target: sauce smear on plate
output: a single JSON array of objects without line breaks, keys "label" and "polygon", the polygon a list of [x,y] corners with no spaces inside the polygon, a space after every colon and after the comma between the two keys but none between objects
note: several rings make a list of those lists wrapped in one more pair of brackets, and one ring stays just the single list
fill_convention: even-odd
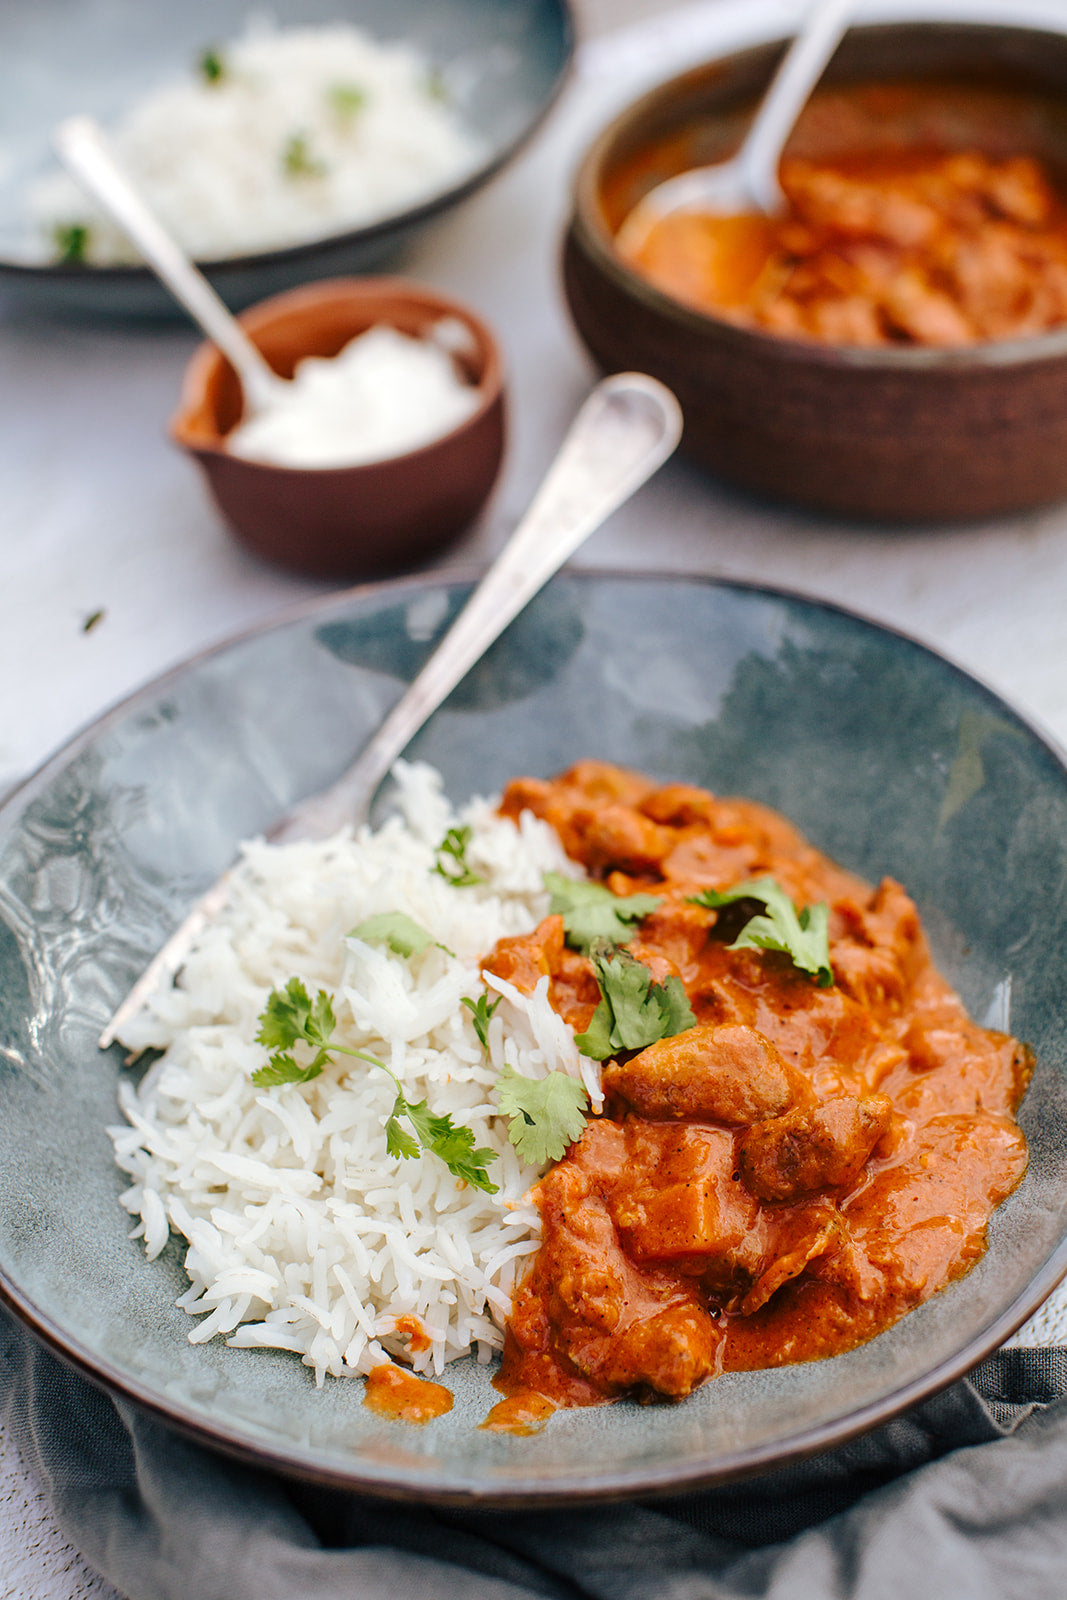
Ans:
[{"label": "sauce smear on plate", "polygon": [[420,1378],[397,1366],[382,1363],[367,1375],[363,1404],[385,1418],[416,1424],[424,1424],[450,1411],[453,1405],[452,1395],[445,1386]]}]

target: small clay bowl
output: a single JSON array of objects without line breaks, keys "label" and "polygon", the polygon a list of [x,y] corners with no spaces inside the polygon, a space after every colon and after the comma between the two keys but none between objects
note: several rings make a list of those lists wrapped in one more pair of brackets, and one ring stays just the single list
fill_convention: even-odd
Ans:
[{"label": "small clay bowl", "polygon": [[[565,292],[576,327],[603,370],[638,369],[662,379],[678,396],[686,419],[682,449],[711,472],[757,495],[851,518],[890,522],[941,522],[1009,513],[1067,496],[1067,327],[1024,339],[944,349],[901,345],[861,348],[779,337],[685,306],[640,277],[614,248],[615,231],[646,190],[684,167],[725,159],[736,147],[785,47],[784,41],[720,58],[659,86],[619,115],[592,146],[579,169],[563,260]],[[960,23],[910,23],[850,29],[827,71],[823,84],[926,82],[975,88],[1002,86],[1019,98],[1015,120],[959,114],[949,144],[998,156],[1031,153],[1067,173],[1067,36],[1028,28]],[[799,154],[831,154],[834,133],[815,101],[802,113],[789,147]]]},{"label": "small clay bowl", "polygon": [[244,399],[236,374],[216,347],[205,343],[195,351],[185,374],[180,410],[171,423],[171,437],[198,461],[220,511],[239,540],[262,558],[307,575],[347,579],[401,570],[428,558],[465,530],[484,506],[498,475],[504,453],[505,413],[500,355],[490,330],[470,310],[432,289],[397,278],[336,279],[305,286],[264,300],[239,318],[275,372],[290,378],[298,361],[307,356],[334,357],[352,339],[376,324],[387,324],[410,336],[422,336],[442,318],[455,318],[471,332],[471,348],[455,353],[465,378],[480,389],[480,404],[460,426],[424,446],[404,454],[357,466],[312,469],[284,467],[244,459],[228,452],[225,438],[241,418]]}]

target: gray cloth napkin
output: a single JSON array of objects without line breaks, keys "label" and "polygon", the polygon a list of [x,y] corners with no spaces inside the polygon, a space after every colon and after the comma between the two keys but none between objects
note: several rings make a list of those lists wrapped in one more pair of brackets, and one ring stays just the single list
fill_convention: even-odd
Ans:
[{"label": "gray cloth napkin", "polygon": [[422,1509],[326,1490],[256,1471],[191,1444],[125,1403],[114,1401],[47,1353],[20,1327],[0,1316],[0,1416],[26,1460],[49,1488],[59,1525],[92,1566],[133,1600],[530,1600],[535,1595],[570,1600],[1060,1600],[1067,1594],[1067,1348],[1001,1351],[958,1384],[886,1426],[838,1450],[737,1485],[651,1503],[526,1514]]}]

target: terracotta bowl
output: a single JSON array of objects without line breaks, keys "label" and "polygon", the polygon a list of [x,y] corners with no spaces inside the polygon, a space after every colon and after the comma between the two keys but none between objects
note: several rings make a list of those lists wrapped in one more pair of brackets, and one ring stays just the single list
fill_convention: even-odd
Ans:
[{"label": "terracotta bowl", "polygon": [[471,331],[471,347],[456,359],[481,396],[476,410],[457,428],[419,449],[380,461],[351,467],[307,469],[275,466],[230,455],[225,438],[241,418],[243,401],[236,374],[214,345],[200,345],[187,368],[179,411],[171,425],[171,436],[199,462],[216,503],[237,537],[259,556],[299,572],[320,577],[353,578],[406,568],[432,555],[470,525],[488,499],[502,464],[505,433],[501,363],[495,340],[485,324],[468,309],[432,289],[395,278],[333,280],[309,285],[263,301],[239,319],[276,372],[288,378],[303,356],[334,357],[352,338],[381,322],[409,335],[420,336],[441,318],[456,318]]},{"label": "terracotta bowl", "polygon": [[[607,371],[632,368],[654,374],[674,390],[686,414],[683,450],[713,473],[759,495],[853,518],[889,521],[949,521],[1016,511],[1067,496],[1067,328],[1026,339],[949,349],[909,347],[852,348],[784,338],[741,327],[681,304],[643,280],[614,250],[614,232],[643,193],[674,171],[731,154],[785,46],[773,43],[717,60],[665,83],[625,110],[598,138],[579,169],[563,259],[564,290],[577,328],[597,362]],[[1022,89],[1016,127],[991,123],[987,115],[958,119],[953,135],[959,146],[998,155],[1028,152],[1067,169],[1067,36],[1028,29],[964,24],[899,24],[850,30],[828,70],[825,83],[919,79]],[[803,154],[825,133],[808,110],[799,122],[790,146]]]}]

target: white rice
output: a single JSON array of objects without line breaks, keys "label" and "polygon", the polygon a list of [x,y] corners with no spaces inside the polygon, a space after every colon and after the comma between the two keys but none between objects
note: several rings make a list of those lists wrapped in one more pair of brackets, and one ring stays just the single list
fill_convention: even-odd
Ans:
[{"label": "white rice", "polygon": [[[177,1302],[198,1319],[191,1342],[227,1335],[229,1344],[293,1350],[322,1378],[365,1373],[392,1355],[404,1355],[418,1372],[440,1374],[446,1362],[474,1351],[483,1362],[500,1346],[512,1288],[539,1244],[539,1217],[526,1192],[538,1173],[520,1160],[495,1109],[494,1083],[505,1062],[531,1078],[559,1069],[582,1079],[599,1107],[598,1065],[580,1056],[571,1031],[548,1004],[546,978],[532,997],[480,971],[479,961],[499,938],[528,931],[547,913],[544,871],[576,873],[551,829],[527,813],[516,827],[481,799],[453,815],[432,768],[397,764],[400,813],[376,832],[344,833],[326,842],[245,846],[227,910],[203,933],[176,986],[160,992],[123,1032],[127,1047],[165,1050],[135,1091],[124,1083],[119,1096],[127,1124],[110,1130],[119,1164],[134,1180],[122,1199],[151,1260],[175,1233],[185,1240],[189,1289]],[[384,1128],[396,1090],[384,1071],[344,1056],[309,1083],[257,1089],[251,1078],[268,1054],[254,1039],[268,994],[294,976],[334,995],[338,1042],[376,1054],[398,1076],[406,1097],[473,1129],[476,1144],[497,1151],[488,1173],[500,1192],[491,1195],[461,1183],[432,1153],[406,1160],[388,1156]],[[433,946],[408,959],[348,934],[369,916],[403,910],[454,954]],[[486,882],[458,889],[435,872],[435,847],[456,824],[472,828],[467,860]],[[500,997],[484,1051],[462,997],[476,999],[488,989]],[[431,1341],[428,1350],[410,1353],[395,1321],[406,1313],[416,1316]]]},{"label": "white rice", "polygon": [[[214,260],[299,244],[374,222],[405,209],[460,181],[485,160],[485,143],[450,103],[447,85],[423,56],[406,44],[382,44],[346,23],[278,31],[261,23],[250,26],[244,37],[217,50],[223,75],[211,83],[202,72],[161,86],[133,106],[111,133],[116,154],[160,218],[187,252],[199,260]],[[28,204],[46,255],[54,257],[60,232],[78,226],[88,228],[84,259],[97,266],[140,260],[124,233],[99,214],[71,178],[56,172],[30,186]]]}]

